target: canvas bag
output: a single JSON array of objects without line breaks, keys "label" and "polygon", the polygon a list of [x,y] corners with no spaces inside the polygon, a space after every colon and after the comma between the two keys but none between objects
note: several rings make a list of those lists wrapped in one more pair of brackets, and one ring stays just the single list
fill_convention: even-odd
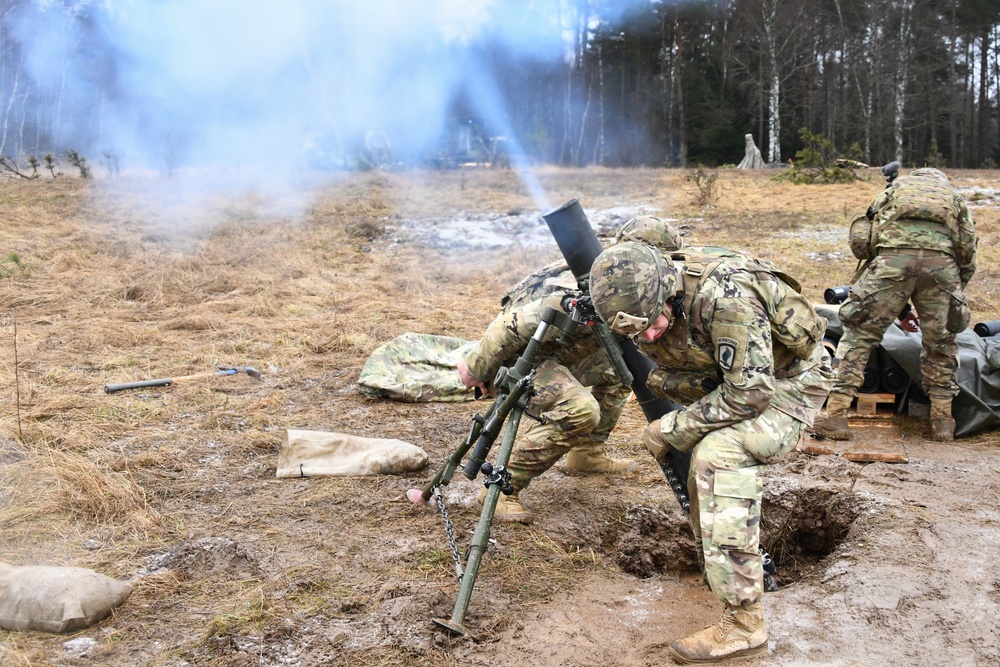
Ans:
[{"label": "canvas bag", "polygon": [[38,631],[56,633],[70,632],[88,627],[110,614],[111,610],[125,602],[133,590],[131,585],[106,576],[86,568],[49,566],[16,566],[0,562],[0,627],[12,631]]},{"label": "canvas bag", "polygon": [[290,429],[287,433],[287,441],[280,449],[276,476],[280,478],[322,476],[362,476],[408,472],[419,470],[427,464],[428,454],[421,448],[401,440],[370,438],[341,433]]}]

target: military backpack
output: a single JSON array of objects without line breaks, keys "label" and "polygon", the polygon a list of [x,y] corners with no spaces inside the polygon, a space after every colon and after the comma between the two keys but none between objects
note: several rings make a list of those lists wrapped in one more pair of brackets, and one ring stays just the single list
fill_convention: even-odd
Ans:
[{"label": "military backpack", "polygon": [[548,265],[524,278],[511,288],[501,300],[501,306],[506,312],[530,302],[547,296],[557,291],[573,291],[578,290],[578,283],[564,259]]},{"label": "military backpack", "polygon": [[[809,359],[816,347],[821,344],[827,325],[826,320],[817,314],[812,305],[801,293],[800,284],[770,261],[729,253],[722,255],[686,251],[671,252],[671,259],[682,263],[681,281],[686,295],[693,298],[703,277],[711,275],[725,260],[727,266],[735,265],[741,270],[756,274],[765,279],[759,281],[761,287],[759,296],[767,311],[773,339],[779,342],[795,356],[802,359]],[[686,305],[690,306],[690,301],[686,299]]]},{"label": "military backpack", "polygon": [[[856,258],[866,261],[871,260],[878,254],[878,236],[882,229],[898,220],[915,220],[932,222],[946,226],[954,240],[956,236],[958,220],[961,213],[960,200],[946,180],[918,172],[898,178],[887,188],[886,198],[877,211],[868,210],[872,217],[860,216],[851,223],[849,234],[849,245]],[[881,219],[878,225],[873,224],[876,217]]]}]

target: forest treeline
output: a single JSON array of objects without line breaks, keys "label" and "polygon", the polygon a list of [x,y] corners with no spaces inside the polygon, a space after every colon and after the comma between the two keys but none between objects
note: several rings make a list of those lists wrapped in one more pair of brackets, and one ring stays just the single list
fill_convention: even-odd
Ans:
[{"label": "forest treeline", "polygon": [[[906,164],[963,167],[996,167],[1000,161],[998,89],[1000,85],[1000,3],[995,0],[710,0],[703,2],[658,2],[636,7],[618,26],[602,22],[595,30],[588,12],[578,13],[574,57],[565,67],[549,72],[508,72],[509,99],[516,100],[515,123],[529,138],[540,132],[544,139],[533,142],[541,160],[563,164],[648,165],[737,164],[744,155],[744,134],[751,134],[767,162],[785,162],[803,147],[802,128],[827,139],[844,155],[877,165],[898,158]],[[595,16],[610,1],[587,4]],[[544,94],[518,94],[518,90],[545,90]]]},{"label": "forest treeline", "polygon": [[[899,158],[904,164],[970,168],[996,167],[1000,160],[1000,3],[995,0],[701,0],[695,1],[523,0],[537,16],[551,17],[565,42],[563,57],[546,59],[512,52],[498,43],[477,46],[479,56],[503,95],[505,124],[492,133],[509,133],[531,161],[564,165],[607,165],[714,166],[738,163],[744,155],[745,135],[750,135],[768,163],[787,162],[803,145],[803,129],[832,143],[840,154],[875,165]],[[126,84],[117,79],[113,50],[106,47],[91,15],[101,3],[43,0],[0,0],[0,156],[28,156],[75,149],[88,153],[117,152],[104,113]],[[65,68],[62,76],[39,77],[27,54],[24,7],[47,21],[59,14],[65,41],[50,45],[52,66]],[[453,104],[453,114],[478,115],[467,99]]]}]

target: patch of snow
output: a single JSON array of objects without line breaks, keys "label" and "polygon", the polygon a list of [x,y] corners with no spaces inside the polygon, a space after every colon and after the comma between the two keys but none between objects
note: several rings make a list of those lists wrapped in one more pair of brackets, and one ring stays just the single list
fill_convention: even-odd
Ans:
[{"label": "patch of snow", "polygon": [[[402,220],[395,231],[398,237],[397,241],[411,240],[437,248],[501,249],[512,246],[535,247],[555,246],[555,242],[541,213],[519,213],[471,215],[456,219]],[[651,213],[653,209],[643,206],[617,207],[587,213],[591,225],[599,236],[611,236],[623,224],[633,217]]]}]

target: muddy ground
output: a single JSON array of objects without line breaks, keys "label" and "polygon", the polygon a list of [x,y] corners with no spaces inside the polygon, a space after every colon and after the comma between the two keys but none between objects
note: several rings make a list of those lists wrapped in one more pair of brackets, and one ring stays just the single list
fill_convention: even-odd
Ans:
[{"label": "muddy ground", "polygon": [[[846,247],[846,224],[883,185],[875,172],[848,186],[794,186],[773,182],[769,174],[720,170],[710,192],[692,170],[538,170],[547,201],[532,199],[515,172],[486,170],[336,175],[298,197],[278,201],[240,194],[182,195],[199,177],[128,176],[114,181],[0,181],[3,343],[0,353],[0,561],[88,567],[134,584],[133,594],[110,618],[72,635],[0,632],[0,665],[528,665],[662,665],[669,640],[714,622],[721,608],[701,582],[685,517],[638,439],[646,420],[631,402],[609,444],[615,455],[636,458],[640,465],[622,475],[570,475],[560,462],[521,495],[539,519],[532,526],[497,524],[465,621],[474,637],[451,636],[431,621],[451,616],[459,586],[440,514],[405,500],[406,489],[422,486],[462,438],[481,403],[405,404],[363,398],[355,385],[361,366],[375,347],[409,330],[475,339],[493,316],[506,286],[557,256],[538,211],[576,196],[603,235],[640,211],[674,219],[695,243],[727,245],[773,259],[802,281],[806,295],[820,302],[823,289],[849,280],[855,263]],[[765,596],[771,653],[733,665],[992,665],[1000,663],[996,619],[1000,610],[1000,447],[996,430],[944,445],[927,440],[920,420],[896,417],[909,464],[861,463],[798,452],[766,472],[762,541],[777,562],[779,590]],[[412,474],[353,478],[275,479],[278,451],[290,427],[405,439],[429,452],[429,468]],[[998,172],[952,173],[972,199],[982,241],[980,271],[968,290],[975,322],[998,317]],[[477,483],[458,474],[443,494],[463,550],[478,519]],[[195,373],[231,365],[253,365],[263,377],[230,376],[107,395],[104,384]]]}]

